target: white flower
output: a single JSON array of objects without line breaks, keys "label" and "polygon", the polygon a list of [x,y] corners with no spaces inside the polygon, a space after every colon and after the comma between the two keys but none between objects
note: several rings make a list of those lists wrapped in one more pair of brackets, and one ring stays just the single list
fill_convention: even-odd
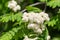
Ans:
[{"label": "white flower", "polygon": [[26,27],[29,29],[31,29],[35,32],[40,34],[45,30],[45,26],[43,25],[44,21],[49,21],[49,17],[48,14],[43,12],[39,13],[29,12],[30,13],[25,12],[22,17],[24,17],[21,19],[25,22],[29,22],[28,26]]},{"label": "white flower", "polygon": [[48,40],[50,40],[50,36],[48,34],[47,39]]},{"label": "white flower", "polygon": [[24,36],[26,37],[22,40],[37,40],[38,38],[38,37],[31,39],[33,38],[28,38],[28,36]]},{"label": "white flower", "polygon": [[45,19],[43,20],[49,21],[50,19],[48,14],[43,12],[41,12],[40,15],[41,16]]},{"label": "white flower", "polygon": [[24,22],[28,22],[29,18],[28,20],[28,14],[25,12],[22,17],[22,19]]},{"label": "white flower", "polygon": [[8,2],[8,7],[11,9],[15,7],[16,7],[17,3],[16,1],[12,0]]},{"label": "white flower", "polygon": [[29,36],[24,36],[26,37],[22,40],[29,40],[28,37]]},{"label": "white flower", "polygon": [[28,17],[25,17],[21,19],[25,22],[28,22]]},{"label": "white flower", "polygon": [[41,24],[40,26],[42,27],[40,27],[43,32],[45,29],[45,25]]},{"label": "white flower", "polygon": [[44,22],[44,19],[39,15],[37,16],[36,17],[34,20],[36,23],[40,24]]},{"label": "white flower", "polygon": [[21,9],[21,8],[18,4],[17,6],[17,2],[13,0],[12,0],[8,2],[8,8],[12,9],[14,12],[18,12],[16,11]]},{"label": "white flower", "polygon": [[18,5],[16,6],[18,11],[19,10],[22,8]]},{"label": "white flower", "polygon": [[26,17],[28,17],[29,22],[33,22],[31,23],[35,22],[39,24],[44,22],[43,16],[42,18],[39,14],[40,13],[29,12],[31,13],[25,13],[23,14],[23,18]]},{"label": "white flower", "polygon": [[35,33],[42,34],[42,33],[45,29],[45,27],[42,23],[41,25],[33,23],[29,23],[27,27],[28,29],[32,29]]},{"label": "white flower", "polygon": [[40,15],[43,16],[43,15],[48,16],[48,14],[44,12],[41,12]]},{"label": "white flower", "polygon": [[22,17],[25,18],[23,17],[28,17],[30,15],[26,12],[25,11]]},{"label": "white flower", "polygon": [[39,26],[38,24],[37,24],[32,23],[28,24],[27,28],[30,29],[36,30],[40,27]]},{"label": "white flower", "polygon": [[15,12],[17,11],[17,7],[13,7],[15,8],[11,9]]},{"label": "white flower", "polygon": [[34,18],[34,15],[33,14],[29,14],[29,16],[28,17],[30,22],[33,22]]},{"label": "white flower", "polygon": [[14,12],[18,12],[16,11],[21,9],[19,5],[18,5],[12,9]]},{"label": "white flower", "polygon": [[36,30],[33,31],[39,34],[42,34],[42,30],[40,28]]}]

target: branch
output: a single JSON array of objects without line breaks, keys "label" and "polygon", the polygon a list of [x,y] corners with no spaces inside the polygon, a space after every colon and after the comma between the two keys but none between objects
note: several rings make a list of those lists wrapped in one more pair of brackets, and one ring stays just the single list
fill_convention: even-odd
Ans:
[{"label": "branch", "polygon": [[[43,3],[38,2],[30,5],[28,6],[35,6]],[[21,11],[22,13],[26,11],[28,9],[25,9]]]},{"label": "branch", "polygon": [[47,5],[47,1],[45,1],[45,7],[43,11],[44,13],[46,11]]},{"label": "branch", "polygon": [[43,3],[38,2],[30,5],[28,6],[35,6]]}]

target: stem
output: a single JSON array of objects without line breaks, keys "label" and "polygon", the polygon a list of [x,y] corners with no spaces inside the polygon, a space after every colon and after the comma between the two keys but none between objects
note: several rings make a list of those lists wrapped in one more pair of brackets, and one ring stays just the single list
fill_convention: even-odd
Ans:
[{"label": "stem", "polygon": [[45,7],[43,11],[44,13],[46,10],[46,5],[45,3]]},{"label": "stem", "polygon": [[45,7],[43,12],[45,12],[47,7],[46,8],[47,4],[47,0],[45,2]]},{"label": "stem", "polygon": [[28,6],[35,6],[43,3],[38,2],[30,5]]},{"label": "stem", "polygon": [[22,13],[26,11],[28,9],[25,9],[21,11]]},{"label": "stem", "polygon": [[[30,5],[28,6],[35,6],[43,3],[38,2]],[[28,9],[25,9],[21,11],[22,13],[26,11]]]}]

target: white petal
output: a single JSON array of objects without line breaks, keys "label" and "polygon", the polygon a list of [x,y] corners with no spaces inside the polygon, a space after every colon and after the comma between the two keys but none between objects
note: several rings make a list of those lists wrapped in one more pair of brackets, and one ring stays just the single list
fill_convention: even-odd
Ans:
[{"label": "white petal", "polygon": [[19,10],[22,8],[18,5],[16,6],[18,11]]}]

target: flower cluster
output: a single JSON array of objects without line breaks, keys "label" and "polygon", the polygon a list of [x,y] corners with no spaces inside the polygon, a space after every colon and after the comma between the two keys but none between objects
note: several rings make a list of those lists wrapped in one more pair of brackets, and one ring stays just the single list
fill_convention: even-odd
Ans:
[{"label": "flower cluster", "polygon": [[26,37],[22,40],[37,40],[38,38],[39,37],[33,38],[34,39],[27,37],[29,36],[24,36]]},{"label": "flower cluster", "polygon": [[45,31],[45,26],[44,25],[40,25],[35,23],[29,23],[27,27],[29,29],[33,29],[34,32],[40,34],[41,34],[44,29]]},{"label": "flower cluster", "polygon": [[28,13],[25,12],[23,15],[23,19],[21,20],[24,20],[26,22],[30,21],[28,22],[34,22],[40,24],[45,22],[43,21],[49,21],[49,17],[47,13],[42,12],[40,13],[36,13],[32,12]]},{"label": "flower cluster", "polygon": [[17,2],[14,0],[12,0],[8,2],[8,8],[12,9],[14,12],[18,12],[16,11],[21,9],[21,8],[18,4],[17,6]]},{"label": "flower cluster", "polygon": [[[43,12],[37,13],[31,12],[29,13],[25,12],[22,17],[22,20],[25,22],[29,22],[28,26],[27,27],[28,29],[32,29],[35,33],[40,34],[42,34],[45,29],[45,25],[43,24],[45,21],[49,21],[50,19],[48,14]],[[47,40],[49,40],[49,36],[48,35]],[[28,40],[28,38],[26,39]]]},{"label": "flower cluster", "polygon": [[42,32],[45,28],[44,24],[43,26],[44,21],[49,21],[49,17],[48,14],[43,12],[39,13],[30,12],[30,13],[25,12],[23,15],[22,21],[23,20],[25,22],[29,22],[29,23],[27,27],[29,29],[33,29],[34,31],[35,32],[41,34]]}]

